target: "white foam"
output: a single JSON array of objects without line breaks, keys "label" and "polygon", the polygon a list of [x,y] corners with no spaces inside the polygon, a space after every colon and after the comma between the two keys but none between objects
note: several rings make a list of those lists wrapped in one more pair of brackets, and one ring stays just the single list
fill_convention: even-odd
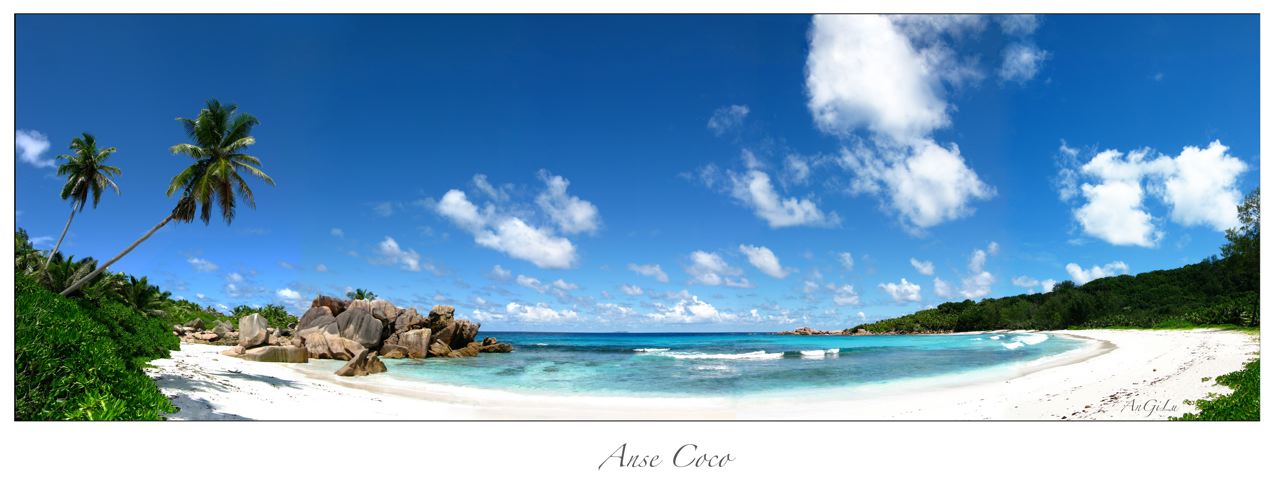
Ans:
[{"label": "white foam", "polygon": [[535,343],[532,345],[537,346],[548,346],[548,344],[546,343]]},{"label": "white foam", "polygon": [[1004,335],[995,335],[990,337],[991,340],[999,340],[1004,337],[1002,336]]},{"label": "white foam", "polygon": [[1020,348],[1026,345],[1022,342],[1016,341],[1009,341],[1001,345],[1007,349],[1012,350]]},{"label": "white foam", "polygon": [[825,351],[827,355],[838,355],[840,351],[839,349],[835,348],[833,349],[828,349]]},{"label": "white foam", "polygon": [[1012,340],[1028,345],[1035,345],[1044,342],[1049,338],[1048,335],[1039,333],[1032,333],[1034,334],[1019,335],[1015,336]]},{"label": "white foam", "polygon": [[656,354],[676,359],[693,360],[704,360],[708,359],[729,360],[760,360],[779,359],[783,357],[783,352],[769,353],[763,350],[736,354],[728,353],[710,353],[688,352],[656,352]]},{"label": "white foam", "polygon": [[801,358],[808,359],[823,359],[828,351],[824,350],[806,350],[804,351],[800,351]]},{"label": "white foam", "polygon": [[661,352],[665,352],[671,350],[668,348],[637,348],[632,350],[635,352],[644,353]]}]

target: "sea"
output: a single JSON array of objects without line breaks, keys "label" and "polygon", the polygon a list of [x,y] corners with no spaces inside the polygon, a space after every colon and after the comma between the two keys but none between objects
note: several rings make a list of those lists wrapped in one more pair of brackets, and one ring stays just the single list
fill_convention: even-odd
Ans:
[{"label": "sea", "polygon": [[[801,336],[760,333],[578,333],[494,332],[481,334],[515,345],[513,353],[485,353],[473,358],[386,360],[388,378],[513,392],[602,396],[735,396],[789,394],[806,391],[842,389],[928,379],[943,382],[981,374],[996,375],[1088,345],[1086,340],[1039,333],[999,333],[932,335]],[[334,361],[321,367],[336,369],[341,363]]]}]

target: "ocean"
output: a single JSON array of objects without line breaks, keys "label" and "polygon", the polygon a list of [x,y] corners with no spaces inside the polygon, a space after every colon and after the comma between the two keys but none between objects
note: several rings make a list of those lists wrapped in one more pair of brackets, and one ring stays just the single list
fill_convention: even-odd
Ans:
[{"label": "ocean", "polygon": [[[1086,341],[1039,333],[866,336],[797,336],[760,333],[570,333],[496,332],[480,334],[514,344],[515,351],[508,354],[482,354],[475,358],[386,360],[388,378],[529,393],[617,396],[739,396],[853,388],[921,379],[957,379],[979,373],[995,373],[1085,346]],[[336,369],[340,362],[325,361],[314,366]]]}]

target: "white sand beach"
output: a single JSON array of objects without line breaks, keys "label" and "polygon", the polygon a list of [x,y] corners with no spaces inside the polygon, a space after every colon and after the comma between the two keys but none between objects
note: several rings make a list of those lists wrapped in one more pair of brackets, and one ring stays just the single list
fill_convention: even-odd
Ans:
[{"label": "white sand beach", "polygon": [[734,398],[630,398],[539,395],[402,381],[385,374],[354,378],[338,377],[310,366],[252,362],[221,355],[219,346],[185,344],[169,358],[153,361],[148,373],[181,410],[169,419],[336,420],[578,419],[639,419],[976,420],[1160,420],[1194,410],[1187,402],[1228,390],[1211,379],[1239,369],[1259,353],[1259,336],[1236,332],[1207,330],[1094,330],[1050,332],[1092,340],[1089,346],[1016,369],[955,379],[918,381],[887,386],[865,386],[828,394]]}]

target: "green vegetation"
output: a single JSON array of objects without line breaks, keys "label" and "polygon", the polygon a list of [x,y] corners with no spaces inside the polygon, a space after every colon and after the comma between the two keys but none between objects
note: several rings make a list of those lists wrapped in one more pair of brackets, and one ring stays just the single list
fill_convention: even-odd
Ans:
[{"label": "green vegetation", "polygon": [[1258,189],[1250,194],[1239,208],[1241,227],[1230,230],[1220,258],[1213,256],[1198,263],[1176,269],[1148,272],[1134,276],[1122,275],[1094,280],[1079,287],[1068,281],[1057,284],[1051,292],[972,301],[951,302],[905,316],[878,321],[857,327],[874,333],[915,333],[973,331],[1012,328],[1046,329],[1131,327],[1140,328],[1226,325],[1245,328],[1258,328],[1260,319],[1259,214],[1260,198]]},{"label": "green vegetation", "polygon": [[297,323],[298,318],[289,314],[283,306],[273,304],[259,307],[253,307],[245,305],[241,305],[234,308],[231,313],[237,328],[239,318],[253,314],[258,314],[267,319],[269,327],[273,328],[282,329],[288,328]]},{"label": "green vegetation", "polygon": [[177,348],[179,342],[162,320],[146,316],[118,303],[96,303],[65,298],[44,289],[28,275],[15,275],[15,420],[160,420],[160,414],[174,410],[171,403],[141,370],[145,361],[168,356],[168,350]]},{"label": "green vegetation", "polygon": [[373,300],[377,298],[377,294],[369,290],[361,288],[358,288],[354,290],[347,292],[346,295],[348,299],[356,299]]},{"label": "green vegetation", "polygon": [[1243,370],[1230,373],[1216,378],[1216,383],[1234,389],[1229,394],[1217,395],[1196,402],[1199,413],[1187,413],[1172,420],[1195,421],[1260,421],[1260,361],[1257,359],[1248,363]]},{"label": "green vegetation", "polygon": [[[182,192],[175,208],[162,222],[102,266],[93,258],[75,259],[56,250],[36,250],[24,229],[15,230],[15,420],[155,420],[175,408],[143,371],[149,361],[165,357],[180,345],[170,326],[199,318],[210,328],[219,320],[234,324],[240,316],[260,312],[273,327],[286,327],[298,321],[281,306],[236,307],[233,317],[186,300],[176,300],[144,278],[105,270],[170,221],[191,222],[198,215],[207,225],[214,206],[228,224],[233,220],[237,199],[253,207],[253,193],[239,172],[245,172],[274,184],[260,168],[261,162],[243,151],[255,142],[249,131],[259,122],[249,114],[236,114],[236,107],[210,100],[194,120],[179,118],[192,142],[172,146],[171,152],[190,156],[196,161],[176,176],[166,193]],[[116,149],[97,149],[95,138],[87,133],[70,143],[75,155],[63,155],[58,174],[67,178],[60,196],[72,202],[72,212],[58,242],[59,247],[75,214],[82,210],[91,195],[95,207],[104,188],[119,189],[110,177],[120,175],[121,169],[103,163]]]}]

